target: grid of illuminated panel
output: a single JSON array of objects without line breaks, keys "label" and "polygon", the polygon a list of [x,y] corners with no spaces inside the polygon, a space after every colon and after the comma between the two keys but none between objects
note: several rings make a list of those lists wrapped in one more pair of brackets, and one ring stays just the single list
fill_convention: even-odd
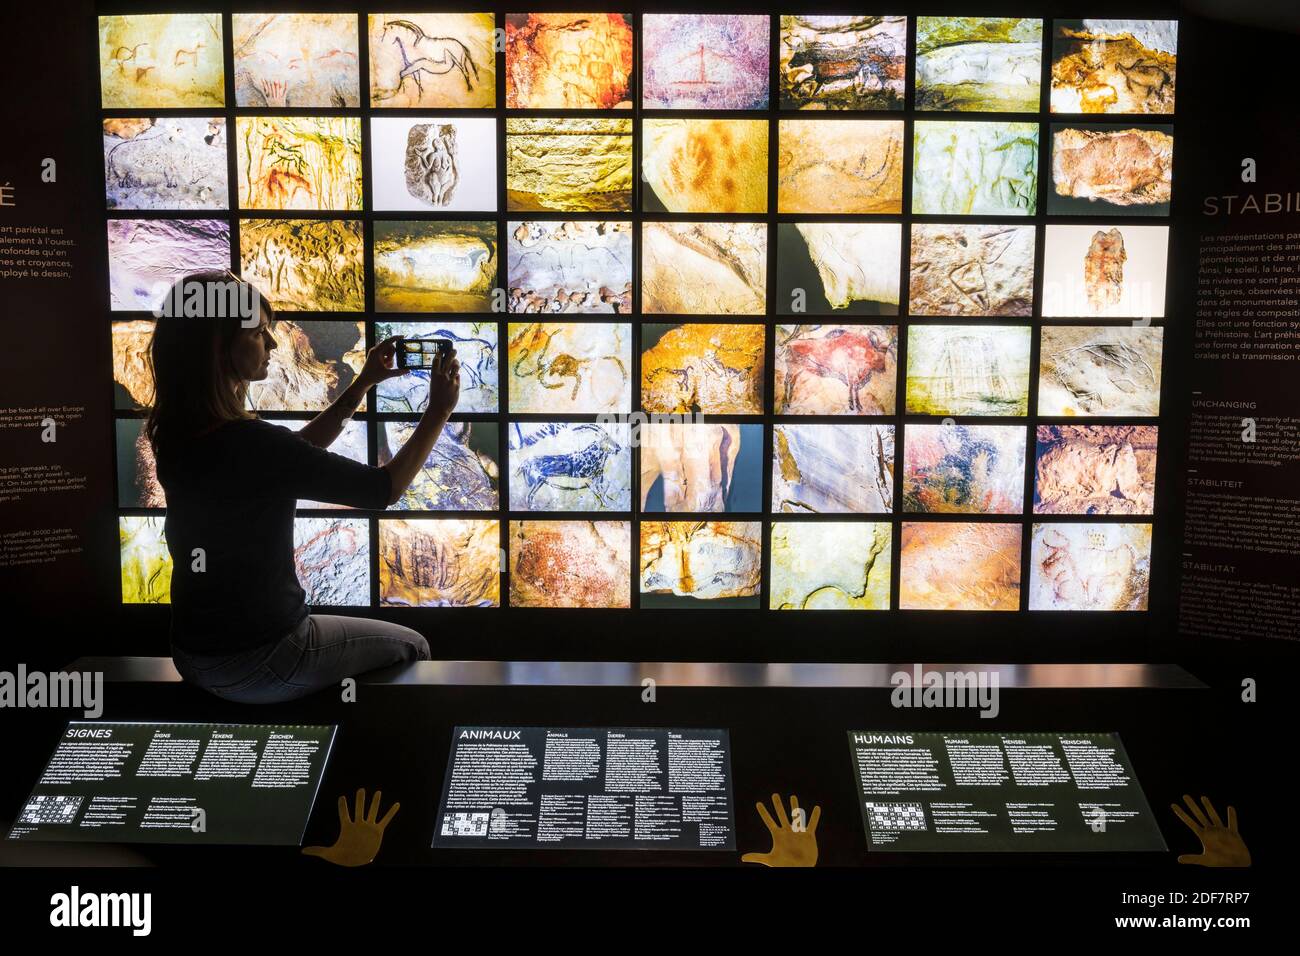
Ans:
[{"label": "grid of illuminated panel", "polygon": [[[295,524],[299,575],[315,606],[729,607],[939,610],[1145,610],[1149,588],[1172,161],[1177,22],[885,16],[551,13],[343,14],[186,14],[101,17],[99,30],[124,603],[165,603],[171,570],[162,530],[163,499],[139,425],[151,392],[144,361],[159,288],[189,270],[230,267],[257,285],[279,311],[270,377],[250,387],[250,408],[296,429],[346,389],[371,345],[389,336],[452,339],[462,362],[461,402],[421,475],[390,512],[359,512],[303,501]],[[378,385],[332,450],[377,465],[405,442],[426,400],[425,372]]]}]

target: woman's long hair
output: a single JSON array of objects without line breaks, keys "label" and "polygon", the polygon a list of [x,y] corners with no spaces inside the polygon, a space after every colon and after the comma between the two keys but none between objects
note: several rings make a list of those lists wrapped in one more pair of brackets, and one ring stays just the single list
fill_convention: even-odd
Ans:
[{"label": "woman's long hair", "polygon": [[153,398],[145,430],[155,456],[222,423],[254,416],[246,408],[247,383],[238,380],[231,358],[231,345],[238,334],[248,327],[238,308],[231,308],[231,290],[247,294],[240,300],[259,306],[273,323],[274,312],[269,302],[245,281],[227,271],[205,271],[185,275],[170,288],[158,313],[149,351],[149,363],[153,386]]}]

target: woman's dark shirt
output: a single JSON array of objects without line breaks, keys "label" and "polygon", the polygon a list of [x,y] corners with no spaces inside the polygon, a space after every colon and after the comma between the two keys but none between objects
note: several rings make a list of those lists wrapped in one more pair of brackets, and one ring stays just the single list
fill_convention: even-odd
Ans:
[{"label": "woman's dark shirt", "polygon": [[[172,448],[164,447],[157,461],[157,474],[166,496],[165,536],[173,560],[171,640],[178,648],[193,653],[218,653],[242,650],[276,641],[294,629],[309,614],[294,562],[293,520],[298,498],[378,511],[388,506],[392,482],[386,469],[371,467],[316,447],[289,429],[255,419],[228,422],[209,433]],[[201,565],[194,549],[202,549]]]}]

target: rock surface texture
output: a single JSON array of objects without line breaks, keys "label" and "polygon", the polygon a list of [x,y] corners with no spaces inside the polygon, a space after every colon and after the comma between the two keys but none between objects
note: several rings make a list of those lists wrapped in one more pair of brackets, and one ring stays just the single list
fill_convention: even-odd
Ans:
[{"label": "rock surface texture", "polygon": [[706,414],[763,414],[764,329],[762,325],[690,324],[671,329],[642,355],[642,405],[647,412],[674,413],[700,412]]},{"label": "rock surface texture", "polygon": [[766,306],[766,266],[767,232],[765,223],[644,222],[642,238],[642,311],[649,314],[762,315]]},{"label": "rock surface texture", "polygon": [[1099,201],[1118,206],[1169,204],[1171,195],[1173,136],[1158,130],[1138,130],[1107,131],[1067,128],[1055,133],[1053,151],[1053,185],[1057,195]]},{"label": "rock surface texture", "polygon": [[902,209],[903,122],[894,120],[784,119],[779,121],[778,184],[778,211],[784,213],[899,213]]},{"label": "rock surface texture", "polygon": [[919,121],[915,124],[912,213],[918,214],[953,215],[1032,215],[1036,212],[1039,138],[1038,124],[1014,122]]},{"label": "rock surface texture", "polygon": [[907,18],[899,16],[815,16],[789,15],[781,17],[779,76],[782,109],[827,110],[902,110],[904,103],[906,72]]},{"label": "rock surface texture", "polygon": [[665,593],[704,600],[756,596],[760,590],[762,534],[760,522],[716,521],[642,521],[640,528],[640,588],[642,593]]},{"label": "rock surface texture", "polygon": [[1055,26],[1054,57],[1051,74],[1051,111],[1058,113],[1134,113],[1165,114],[1174,112],[1176,71],[1177,21],[1084,20],[1070,26],[1057,22]]},{"label": "rock surface texture", "polygon": [[627,222],[599,222],[570,220],[562,222],[515,222],[509,224],[507,255],[509,292],[508,309],[511,313],[538,314],[595,313],[630,314],[632,305],[632,224]]},{"label": "rock surface texture", "polygon": [[598,13],[533,13],[506,15],[506,106],[511,109],[592,109],[631,108],[628,91],[633,65],[633,33],[629,16],[620,14]]},{"label": "rock surface texture", "polygon": [[771,549],[771,589],[769,607],[774,610],[888,610],[890,602],[891,525],[886,522],[819,522],[815,523],[778,521],[772,524]]},{"label": "rock surface texture", "polygon": [[630,607],[630,585],[631,523],[626,521],[528,521],[510,521],[509,536],[510,601],[511,606],[542,607]]},{"label": "rock surface texture", "polygon": [[1037,450],[1034,511],[1040,514],[1115,514],[1148,515],[1153,512],[1155,471],[1157,455],[1157,427],[1153,425],[1039,425],[1037,429]]},{"label": "rock surface texture", "polygon": [[910,312],[914,315],[954,316],[1028,316],[1032,314],[1034,274],[1035,231],[1033,226],[989,225],[913,224],[909,277]]},{"label": "rock surface texture", "polygon": [[379,521],[379,580],[381,605],[400,607],[494,607],[500,604],[499,522],[491,519],[408,519]]},{"label": "rock surface texture", "polygon": [[507,209],[514,211],[563,211],[576,212],[631,211],[633,173],[632,120],[616,118],[507,118],[506,127]]},{"label": "rock surface texture", "polygon": [[894,425],[776,424],[773,433],[772,511],[788,513],[884,513],[893,510]]}]

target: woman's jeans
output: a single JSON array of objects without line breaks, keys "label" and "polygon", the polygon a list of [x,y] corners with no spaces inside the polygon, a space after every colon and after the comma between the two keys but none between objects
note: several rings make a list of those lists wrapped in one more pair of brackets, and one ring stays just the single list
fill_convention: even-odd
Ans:
[{"label": "woman's jeans", "polygon": [[296,699],[331,686],[338,686],[342,680],[373,669],[430,658],[428,643],[418,632],[396,624],[362,618],[314,614],[307,617],[295,630],[277,642],[233,653],[192,654],[172,646],[173,661],[182,678],[226,700],[245,703],[275,703]]}]

